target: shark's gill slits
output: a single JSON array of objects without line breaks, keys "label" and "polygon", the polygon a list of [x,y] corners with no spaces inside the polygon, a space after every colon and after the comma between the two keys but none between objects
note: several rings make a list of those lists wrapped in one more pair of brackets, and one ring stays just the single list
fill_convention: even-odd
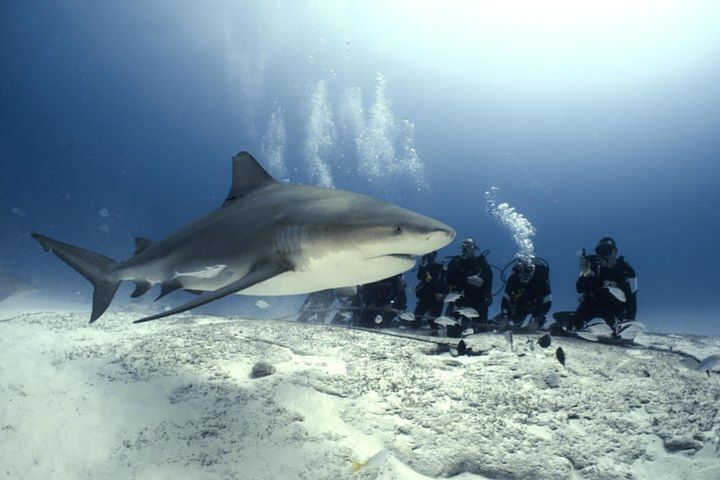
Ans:
[{"label": "shark's gill slits", "polygon": [[305,226],[295,225],[288,225],[280,230],[275,238],[275,248],[277,252],[284,254],[291,254],[297,252],[301,249],[303,244],[307,239],[307,229]]},{"label": "shark's gill slits", "polygon": [[398,234],[398,226],[374,226],[368,227],[365,231],[369,237],[390,237]]}]

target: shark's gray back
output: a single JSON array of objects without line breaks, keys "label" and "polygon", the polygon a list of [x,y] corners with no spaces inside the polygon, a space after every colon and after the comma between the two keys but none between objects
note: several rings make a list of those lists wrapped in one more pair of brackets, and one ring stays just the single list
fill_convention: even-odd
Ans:
[{"label": "shark's gray back", "polygon": [[[357,206],[355,222],[361,225],[364,213],[376,215],[379,208],[390,205],[363,195],[338,190],[307,186],[274,183],[255,190],[224,205],[178,230],[161,241],[152,244],[123,264],[122,268],[130,268],[135,266],[164,264],[168,270],[180,265],[187,269],[201,268],[217,262],[227,262],[228,256],[234,256],[235,268],[247,267],[257,261],[257,252],[292,253],[292,249],[299,244],[292,237],[296,236],[298,241],[302,235],[339,227],[343,223],[347,223],[347,206],[351,203]],[[302,224],[302,231],[297,229]]]}]

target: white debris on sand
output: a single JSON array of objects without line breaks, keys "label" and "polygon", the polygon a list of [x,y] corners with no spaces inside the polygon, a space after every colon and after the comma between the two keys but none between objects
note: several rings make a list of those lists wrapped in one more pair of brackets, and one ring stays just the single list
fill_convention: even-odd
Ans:
[{"label": "white debris on sand", "polygon": [[[720,473],[720,377],[689,368],[673,353],[615,347],[560,337],[552,340],[566,352],[569,369],[564,369],[555,358],[554,349],[508,351],[502,335],[474,335],[465,340],[479,356],[452,358],[449,353],[437,354],[432,344],[367,332],[317,325],[185,315],[141,325],[131,325],[134,315],[109,313],[92,325],[87,325],[87,313],[36,313],[0,323],[0,435],[2,471],[6,479],[37,478],[310,479],[425,479],[429,478],[578,479],[717,479]],[[352,473],[352,460],[369,458],[384,449],[393,454],[383,466]],[[692,341],[700,350],[718,351],[719,339],[694,337]],[[272,375],[252,379],[251,371],[261,361],[275,369]],[[518,345],[538,336],[515,334]],[[668,336],[643,337],[658,346]]]},{"label": "white debris on sand", "polygon": [[260,309],[266,309],[270,307],[270,304],[267,302],[263,300],[258,300],[255,302],[255,306]]}]

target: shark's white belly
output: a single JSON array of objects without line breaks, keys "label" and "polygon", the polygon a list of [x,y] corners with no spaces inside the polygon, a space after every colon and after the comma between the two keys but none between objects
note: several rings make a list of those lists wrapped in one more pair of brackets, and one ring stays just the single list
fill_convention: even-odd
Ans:
[{"label": "shark's white belly", "polygon": [[393,256],[385,256],[369,259],[347,254],[328,254],[320,258],[304,260],[294,271],[282,274],[237,293],[244,295],[259,295],[270,296],[302,294],[329,289],[351,287],[376,281],[402,273],[412,268],[415,264],[415,260],[409,257]]},{"label": "shark's white belly", "polygon": [[[329,289],[351,287],[376,281],[393,276],[411,269],[415,264],[415,259],[405,256],[382,256],[368,259],[356,251],[337,253],[326,253],[320,257],[303,257],[294,259],[295,270],[281,274],[236,293],[242,295],[276,296],[302,294]],[[180,281],[185,289],[213,291],[241,278],[247,271],[237,272],[230,266],[214,264],[206,266],[174,266],[170,270],[174,272],[170,280]],[[147,268],[147,272],[138,273],[131,271],[124,272],[127,280],[143,279],[152,283],[160,283],[166,280],[150,274],[160,270]]]}]

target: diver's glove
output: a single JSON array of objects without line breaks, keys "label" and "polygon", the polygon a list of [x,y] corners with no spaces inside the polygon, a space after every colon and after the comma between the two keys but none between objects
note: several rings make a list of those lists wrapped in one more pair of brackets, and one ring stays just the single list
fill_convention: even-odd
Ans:
[{"label": "diver's glove", "polygon": [[445,294],[441,293],[436,293],[435,295],[435,299],[438,301],[442,301],[445,297]]}]

